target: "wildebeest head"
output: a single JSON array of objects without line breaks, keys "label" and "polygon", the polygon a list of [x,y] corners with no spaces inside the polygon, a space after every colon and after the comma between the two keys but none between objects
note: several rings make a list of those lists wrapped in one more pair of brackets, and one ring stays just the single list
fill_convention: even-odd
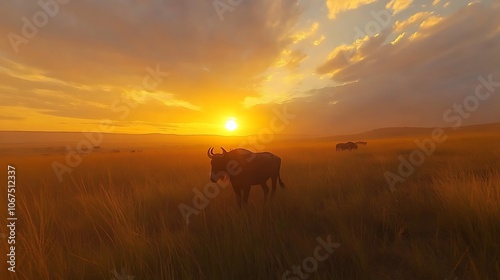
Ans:
[{"label": "wildebeest head", "polygon": [[213,150],[214,148],[212,147],[210,148],[209,148],[207,152],[207,156],[211,159],[211,173],[210,178],[211,182],[216,182],[221,179],[227,174],[226,169],[228,159],[227,158],[227,151],[223,148],[221,147],[222,150],[222,154],[214,154]]}]

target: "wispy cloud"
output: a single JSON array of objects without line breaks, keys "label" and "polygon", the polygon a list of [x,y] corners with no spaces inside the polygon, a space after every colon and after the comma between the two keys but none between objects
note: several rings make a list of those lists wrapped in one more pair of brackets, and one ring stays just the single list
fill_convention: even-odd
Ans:
[{"label": "wispy cloud", "polygon": [[408,8],[413,2],[413,0],[391,0],[386,6],[387,9],[391,9],[395,12],[393,13],[398,13]]},{"label": "wispy cloud", "polygon": [[338,14],[346,11],[355,9],[361,6],[375,2],[375,0],[326,0],[327,6],[329,10],[329,18],[334,19],[337,15]]}]

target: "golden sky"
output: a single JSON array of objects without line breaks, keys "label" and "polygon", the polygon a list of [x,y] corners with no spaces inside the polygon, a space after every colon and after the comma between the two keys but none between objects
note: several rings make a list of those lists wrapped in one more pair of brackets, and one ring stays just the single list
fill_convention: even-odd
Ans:
[{"label": "golden sky", "polygon": [[[101,122],[111,124],[114,132],[137,133],[210,134],[253,134],[276,125],[275,120],[281,120],[279,134],[344,134],[391,126],[449,126],[442,114],[472,94],[480,83],[478,76],[500,82],[500,4],[497,0],[470,1],[452,0],[228,0],[209,1],[191,0],[116,0],[108,1],[44,0],[38,1],[6,0],[0,10],[0,68],[0,130],[99,131]],[[466,124],[500,122],[500,86],[462,121]],[[223,127],[228,119],[237,120],[238,128],[231,133]],[[283,121],[283,114],[294,117]]]}]

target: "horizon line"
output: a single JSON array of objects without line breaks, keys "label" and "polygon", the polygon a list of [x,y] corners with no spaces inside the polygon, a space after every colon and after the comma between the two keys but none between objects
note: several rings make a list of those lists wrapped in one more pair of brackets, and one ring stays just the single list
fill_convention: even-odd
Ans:
[{"label": "horizon line", "polygon": [[[101,133],[111,135],[148,135],[171,136],[192,136],[190,137],[198,136],[198,137],[202,136],[213,137],[213,136],[220,137],[247,137],[257,135],[258,133],[253,134],[239,135],[208,134],[183,134],[167,133],[155,132],[149,133],[113,132],[89,131],[73,131],[39,130],[0,130],[0,133],[69,133]],[[356,135],[371,132],[376,130],[385,129],[424,129],[443,128],[441,129],[452,128],[449,126],[420,126],[422,127],[414,126],[390,126],[386,127],[381,127],[365,130],[359,132],[339,134],[300,134],[296,133],[284,134],[276,134],[274,135],[289,136],[312,137],[324,137],[343,136]],[[493,125],[497,124],[500,125],[500,122],[491,122],[487,123],[483,123],[466,125],[459,126],[458,129],[466,127],[480,126],[485,125]]]}]

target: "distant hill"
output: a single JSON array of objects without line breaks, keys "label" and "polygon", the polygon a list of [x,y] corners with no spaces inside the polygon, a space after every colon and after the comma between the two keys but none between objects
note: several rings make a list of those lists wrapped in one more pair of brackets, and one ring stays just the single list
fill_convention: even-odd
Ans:
[{"label": "distant hill", "polygon": [[[319,138],[323,140],[341,141],[346,140],[356,141],[387,138],[398,138],[415,137],[425,135],[430,135],[435,128],[409,127],[393,127],[389,128],[380,128],[357,134],[347,135],[342,135],[323,137]],[[447,131],[452,131],[458,133],[500,133],[500,123],[495,123],[491,124],[487,124],[463,126],[455,130],[449,127],[442,127]]]}]

